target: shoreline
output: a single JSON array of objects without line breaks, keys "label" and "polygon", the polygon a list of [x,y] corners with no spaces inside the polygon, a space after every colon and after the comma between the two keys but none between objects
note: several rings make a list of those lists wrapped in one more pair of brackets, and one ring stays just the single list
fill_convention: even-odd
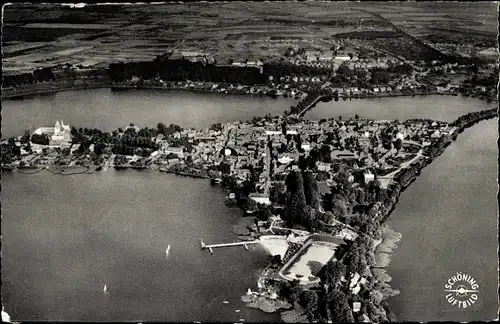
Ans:
[{"label": "shoreline", "polygon": [[[467,121],[466,123],[459,126],[452,136],[442,147],[438,147],[433,155],[421,163],[418,168],[411,167],[410,169],[401,170],[400,172],[412,173],[409,178],[401,184],[398,183],[400,187],[397,194],[395,200],[391,204],[390,209],[381,217],[380,224],[382,225],[383,237],[374,248],[375,261],[377,266],[372,268],[372,273],[383,283],[388,284],[392,281],[392,277],[388,274],[387,269],[392,260],[392,255],[398,244],[402,239],[402,235],[391,228],[384,223],[390,218],[398,203],[400,196],[418,177],[423,169],[430,164],[444,152],[449,145],[457,139],[458,135],[466,129],[474,126],[483,121],[494,118],[498,118],[498,111],[496,116],[492,117],[483,112],[485,115],[475,120]],[[390,288],[395,292],[389,298],[397,295],[401,292],[393,287]],[[471,114],[467,114],[460,117],[453,123],[457,123],[462,118]]]},{"label": "shoreline", "polygon": [[103,82],[97,82],[94,84],[65,84],[61,83],[47,84],[42,85],[49,87],[44,89],[39,89],[35,86],[24,89],[3,88],[2,91],[1,100],[21,100],[36,96],[43,95],[55,94],[61,92],[87,90],[95,89],[110,88],[109,81]]},{"label": "shoreline", "polygon": [[[426,155],[428,158],[419,163],[412,164],[409,168],[400,170],[395,176],[393,181],[390,185],[394,193],[386,202],[390,202],[381,214],[380,225],[384,224],[387,219],[389,219],[399,200],[401,193],[415,181],[421,170],[444,152],[447,146],[451,144],[464,130],[475,125],[481,121],[498,117],[497,109],[491,109],[463,115],[449,124],[455,126],[456,130],[451,135],[445,135],[428,147],[426,147]],[[397,243],[402,239],[394,232],[384,227],[384,232],[383,240],[375,247],[376,267],[373,267],[373,274],[383,283],[389,283],[392,279],[387,273],[385,269],[390,264],[392,251],[397,247]],[[109,166],[118,169],[122,169],[155,170],[178,175],[209,179],[209,177],[192,174],[185,172],[177,172],[156,168],[156,165],[146,166],[141,166],[121,165],[119,166]],[[29,169],[40,171],[44,169],[54,174],[65,175],[81,174],[87,173],[92,166],[82,166],[88,170],[78,173],[64,174],[61,172],[56,173],[50,170],[50,166],[45,165],[40,168],[16,168],[20,171]],[[71,169],[72,167],[63,166],[62,169]],[[398,290],[392,289],[396,293]],[[2,165],[2,170],[4,169],[4,165]],[[81,166],[74,168],[83,168]],[[94,167],[99,168],[96,164]],[[391,294],[389,298],[395,294]]]},{"label": "shoreline", "polygon": [[[225,89],[225,91],[215,91],[211,89],[181,86],[172,86],[166,87],[162,86],[134,85],[118,85],[107,82],[102,82],[102,84],[86,85],[71,85],[55,84],[51,89],[28,89],[25,91],[15,91],[18,89],[7,88],[3,89],[1,99],[4,100],[21,100],[40,95],[53,94],[60,92],[75,91],[97,89],[110,89],[114,91],[143,90],[184,91],[198,93],[214,93],[226,95],[241,95],[264,96],[276,99],[281,98],[279,97],[301,100],[300,96],[283,95],[287,92],[282,94],[261,92],[246,92],[236,88]],[[498,98],[494,98],[471,95],[465,96],[457,92],[447,92],[432,90],[430,91],[416,91],[411,93],[393,92],[376,92],[364,94],[339,95],[338,99],[343,101],[361,99],[373,99],[399,97],[408,97],[434,95],[451,96],[457,96],[467,98],[474,98],[479,100],[492,101],[498,101]],[[267,85],[255,85],[250,87],[254,87],[258,89],[267,88]],[[312,108],[308,109],[305,113],[312,109],[321,100],[318,98]],[[326,102],[334,101],[332,99]]]},{"label": "shoreline", "polygon": [[[473,126],[481,121],[498,117],[497,109],[490,109],[473,113],[469,113],[462,116],[449,124],[455,126],[456,130],[450,135],[445,135],[438,141],[431,145],[426,147],[424,153],[425,159],[412,163],[409,167],[401,169],[394,176],[392,182],[389,186],[393,185],[393,190],[397,193],[385,202],[388,206],[379,219],[382,224],[389,218],[398,200],[399,196],[418,176],[423,168],[431,163],[436,158],[443,153],[447,146],[451,144],[465,129]],[[116,165],[108,160],[98,165],[94,164],[73,166],[69,165],[60,165],[56,167],[67,169],[76,168],[89,168],[94,167],[98,171],[106,171],[106,166],[112,167],[116,170],[135,169],[139,171],[144,170],[151,170],[195,178],[210,179],[207,174],[200,174],[200,172],[176,171],[155,164],[151,165],[137,165],[124,164]],[[50,164],[43,164],[28,166],[23,166],[8,164],[2,164],[1,170],[9,172],[16,170],[41,170],[48,169],[55,166]]]}]

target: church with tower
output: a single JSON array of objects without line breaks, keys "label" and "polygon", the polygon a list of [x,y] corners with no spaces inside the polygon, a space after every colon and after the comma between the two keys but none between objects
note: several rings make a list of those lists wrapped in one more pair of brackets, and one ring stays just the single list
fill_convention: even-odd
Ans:
[{"label": "church with tower", "polygon": [[49,136],[50,140],[49,145],[55,145],[53,146],[69,143],[71,140],[71,133],[70,126],[64,124],[62,120],[60,122],[57,120],[54,127],[45,127],[39,128],[33,132],[38,135],[45,134]]}]

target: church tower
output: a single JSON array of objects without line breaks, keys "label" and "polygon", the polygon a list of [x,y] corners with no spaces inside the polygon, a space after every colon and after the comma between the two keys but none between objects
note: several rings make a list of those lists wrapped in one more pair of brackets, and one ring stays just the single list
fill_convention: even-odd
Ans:
[{"label": "church tower", "polygon": [[60,131],[61,126],[58,120],[57,120],[55,124],[54,131],[54,135],[58,135]]}]

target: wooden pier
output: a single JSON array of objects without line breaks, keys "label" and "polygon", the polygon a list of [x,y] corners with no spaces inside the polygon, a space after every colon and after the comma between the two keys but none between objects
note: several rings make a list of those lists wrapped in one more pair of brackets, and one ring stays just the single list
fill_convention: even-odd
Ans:
[{"label": "wooden pier", "polygon": [[218,244],[206,245],[202,240],[201,243],[201,248],[204,249],[208,249],[213,255],[213,248],[227,247],[238,246],[244,246],[247,250],[249,246],[247,245],[260,243],[261,242],[257,239],[258,240],[248,241],[244,241],[228,243],[222,243]]}]

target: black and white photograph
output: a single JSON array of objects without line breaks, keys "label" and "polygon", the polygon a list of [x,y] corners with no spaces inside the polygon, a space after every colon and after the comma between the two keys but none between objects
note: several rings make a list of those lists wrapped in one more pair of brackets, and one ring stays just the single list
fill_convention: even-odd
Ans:
[{"label": "black and white photograph", "polygon": [[138,3],[9,3],[2,6],[1,165],[1,278],[2,322],[54,322],[299,323],[466,322],[498,320],[499,303],[498,214],[499,127],[498,110],[499,59],[498,40],[499,2],[489,1],[372,1],[181,1]]}]

